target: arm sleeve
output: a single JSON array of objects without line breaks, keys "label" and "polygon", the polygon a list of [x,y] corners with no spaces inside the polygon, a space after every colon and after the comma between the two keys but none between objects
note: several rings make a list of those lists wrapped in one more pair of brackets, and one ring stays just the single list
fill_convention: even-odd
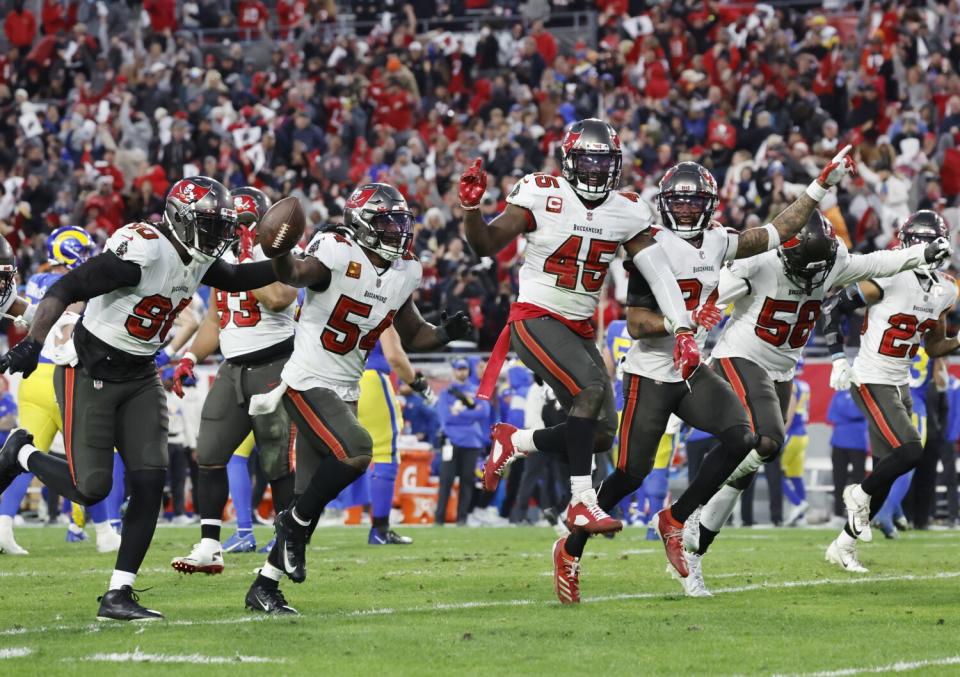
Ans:
[{"label": "arm sleeve", "polygon": [[847,258],[846,265],[833,282],[833,286],[843,286],[868,279],[889,277],[905,270],[914,269],[925,262],[925,245],[918,244],[905,249],[880,251],[864,255],[851,254]]},{"label": "arm sleeve", "polygon": [[651,289],[645,277],[637,271],[633,271],[630,275],[628,282],[628,288],[626,300],[626,305],[632,307],[639,307],[659,312],[659,307]]},{"label": "arm sleeve", "polygon": [[110,250],[91,259],[62,277],[48,290],[46,295],[60,300],[66,305],[80,301],[85,301],[124,287],[134,287],[139,284],[141,276],[141,267],[130,261],[122,260]]},{"label": "arm sleeve", "polygon": [[823,304],[823,332],[831,355],[842,355],[844,351],[844,344],[845,336],[843,330],[843,320],[856,309],[865,307],[866,303],[857,285],[853,284],[847,287],[827,299]]},{"label": "arm sleeve", "polygon": [[674,276],[666,262],[666,257],[659,245],[655,244],[640,251],[634,256],[633,261],[638,270],[642,274],[656,299],[659,307],[670,326],[671,331],[681,327],[691,327],[692,323],[681,292]]},{"label": "arm sleeve", "polygon": [[748,280],[744,277],[736,273],[732,267],[726,266],[721,269],[719,277],[717,306],[723,306],[734,302],[740,298],[751,293],[751,286]]},{"label": "arm sleeve", "polygon": [[261,288],[277,281],[276,274],[270,261],[241,264],[228,264],[218,258],[202,277],[203,283],[226,292],[237,292]]}]

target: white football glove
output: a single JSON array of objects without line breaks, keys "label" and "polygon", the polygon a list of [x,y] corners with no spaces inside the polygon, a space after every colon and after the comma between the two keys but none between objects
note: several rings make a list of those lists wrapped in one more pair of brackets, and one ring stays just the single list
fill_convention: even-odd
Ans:
[{"label": "white football glove", "polygon": [[829,383],[831,388],[837,391],[849,390],[852,380],[852,371],[849,363],[845,356],[838,356],[833,359],[833,364]]}]

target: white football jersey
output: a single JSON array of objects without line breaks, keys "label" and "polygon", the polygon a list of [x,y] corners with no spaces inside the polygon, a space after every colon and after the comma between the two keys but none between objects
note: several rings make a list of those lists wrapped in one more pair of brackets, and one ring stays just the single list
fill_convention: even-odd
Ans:
[{"label": "white football jersey", "polygon": [[123,260],[135,263],[141,268],[141,279],[136,287],[118,289],[89,301],[82,320],[84,326],[88,331],[106,344],[130,354],[146,356],[155,354],[167,338],[179,313],[189,304],[203,277],[215,260],[183,262],[172,243],[152,225],[144,223],[132,223],[119,229],[106,241],[105,250],[111,251]]},{"label": "white football jersey", "polygon": [[609,265],[621,244],[650,227],[654,219],[652,208],[635,193],[612,191],[596,209],[587,208],[565,179],[545,174],[530,174],[517,181],[506,202],[528,209],[531,215],[523,264],[519,272],[519,302],[531,303],[573,320],[589,319],[595,312]]},{"label": "white football jersey", "polygon": [[282,380],[292,388],[303,391],[318,387],[331,389],[346,402],[359,400],[359,384],[368,352],[373,348],[383,331],[391,325],[395,314],[419,286],[422,275],[421,263],[415,257],[406,256],[393,262],[386,271],[379,273],[359,245],[339,233],[318,233],[307,248],[307,256],[314,256],[332,271],[330,286],[321,293],[307,289],[296,332],[294,352],[282,371]]},{"label": "white football jersey", "polygon": [[734,303],[731,316],[712,352],[712,357],[719,358],[737,357],[749,360],[762,367],[774,381],[783,382],[793,379],[796,366],[821,314],[821,307],[826,291],[864,280],[888,276],[914,268],[924,262],[924,245],[916,245],[908,249],[875,252],[868,255],[850,254],[844,244],[840,242],[835,262],[823,285],[807,294],[787,277],[776,249],[757,256],[732,262],[720,273],[719,304]]},{"label": "white football jersey", "polygon": [[[261,305],[254,295],[252,291],[232,292],[213,290],[220,324],[220,345],[221,351],[226,359],[232,359],[268,348],[289,339],[294,333],[296,324],[294,319],[296,307],[295,301],[282,311],[274,312]],[[254,263],[267,259],[258,243],[252,251]],[[239,262],[231,249],[223,257],[224,261],[234,265]]]},{"label": "white football jersey", "polygon": [[[654,239],[660,246],[683,294],[687,311],[692,311],[709,301],[715,301],[720,272],[725,262],[735,256],[737,247],[737,235],[717,226],[706,229],[703,234],[703,240],[699,248],[667,229],[654,228]],[[674,367],[673,357],[675,338],[671,335],[666,336],[636,339],[628,352],[623,367],[624,372],[643,376],[662,382],[678,382],[684,380]],[[707,331],[699,331],[696,337],[702,351],[705,344]]]},{"label": "white football jersey", "polygon": [[941,314],[956,303],[958,294],[955,279],[939,272],[929,276],[922,272],[906,271],[892,277],[872,280],[884,291],[881,301],[868,307],[862,328],[860,349],[853,363],[853,381],[859,384],[907,385],[910,379],[910,367],[926,332],[935,327]]}]

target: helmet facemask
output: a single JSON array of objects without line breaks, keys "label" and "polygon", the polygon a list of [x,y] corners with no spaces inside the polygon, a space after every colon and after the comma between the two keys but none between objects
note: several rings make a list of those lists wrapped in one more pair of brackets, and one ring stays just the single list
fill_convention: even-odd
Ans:
[{"label": "helmet facemask", "polygon": [[833,266],[835,256],[828,260],[817,260],[804,263],[791,256],[789,252],[781,248],[778,253],[783,263],[784,271],[787,278],[807,295],[811,294],[814,290],[823,286]]},{"label": "helmet facemask", "polygon": [[658,197],[659,208],[665,225],[683,239],[692,239],[698,237],[709,224],[717,205],[717,200],[716,196],[700,192],[693,192],[670,191],[661,193]]},{"label": "helmet facemask", "polygon": [[573,149],[566,154],[563,163],[563,174],[577,194],[585,199],[592,200],[602,199],[611,191],[619,186],[622,169],[622,154],[618,151],[613,150],[595,151],[580,149]]},{"label": "helmet facemask", "polygon": [[0,264],[0,306],[4,305],[9,299],[16,289],[16,284],[15,280],[17,269],[15,264],[8,263],[6,264]]},{"label": "helmet facemask", "polygon": [[363,212],[358,216],[358,220],[363,224],[362,228],[357,229],[357,240],[360,245],[376,253],[384,259],[392,262],[403,256],[408,251],[413,239],[413,219],[411,211],[399,211],[373,213]]},{"label": "helmet facemask", "polygon": [[[901,243],[901,248],[907,248],[917,244],[927,245],[936,240],[941,235],[934,229],[915,225],[909,229],[902,229],[899,234],[899,238]],[[918,268],[929,273],[938,270],[947,262],[941,260],[940,262],[924,263],[919,265]]]}]

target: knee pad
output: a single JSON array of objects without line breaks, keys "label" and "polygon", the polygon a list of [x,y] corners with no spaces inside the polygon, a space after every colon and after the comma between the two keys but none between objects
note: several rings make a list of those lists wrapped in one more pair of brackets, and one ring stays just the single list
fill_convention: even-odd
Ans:
[{"label": "knee pad", "polygon": [[81,501],[84,505],[89,506],[106,498],[109,494],[112,487],[113,478],[112,467],[109,472],[103,471],[93,471],[77,482],[77,490],[80,495]]},{"label": "knee pad", "polygon": [[733,452],[743,457],[752,449],[756,448],[758,441],[757,437],[748,426],[742,425],[737,425],[723,431],[718,437],[724,448]]},{"label": "knee pad", "polygon": [[768,437],[764,435],[758,437],[755,448],[765,462],[771,461],[777,457],[783,445],[784,440]]},{"label": "knee pad", "polygon": [[364,472],[369,465],[372,459],[372,455],[359,455],[349,457],[341,461],[345,465],[349,466],[359,472]]},{"label": "knee pad", "polygon": [[589,385],[582,389],[573,399],[573,403],[570,410],[570,415],[585,418],[596,418],[602,409],[605,392],[605,386],[603,382],[598,382]]}]

